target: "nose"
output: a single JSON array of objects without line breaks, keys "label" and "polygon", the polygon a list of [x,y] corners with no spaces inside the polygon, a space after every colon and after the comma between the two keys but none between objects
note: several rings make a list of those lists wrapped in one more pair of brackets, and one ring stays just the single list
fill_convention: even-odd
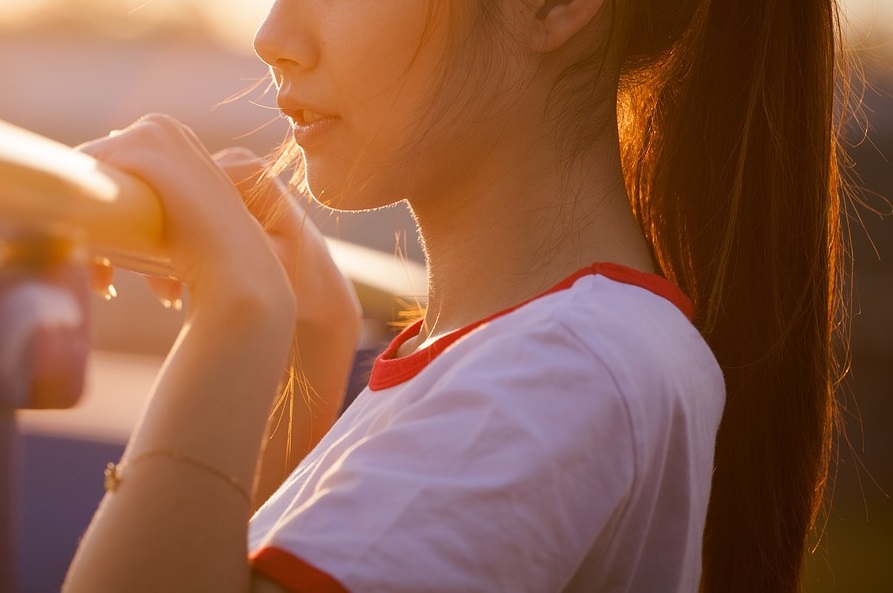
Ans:
[{"label": "nose", "polygon": [[316,41],[311,26],[313,20],[308,10],[300,10],[298,5],[307,4],[301,0],[277,0],[256,33],[254,41],[255,51],[259,58],[276,70],[282,71],[295,69],[310,70],[319,62],[319,45]]}]

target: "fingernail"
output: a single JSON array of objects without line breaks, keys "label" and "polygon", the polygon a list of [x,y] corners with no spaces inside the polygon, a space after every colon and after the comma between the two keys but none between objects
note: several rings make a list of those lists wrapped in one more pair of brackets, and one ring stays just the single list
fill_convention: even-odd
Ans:
[{"label": "fingernail", "polygon": [[162,306],[167,309],[172,309],[176,311],[181,311],[183,306],[182,300],[178,298],[173,300],[165,299],[161,299]]},{"label": "fingernail", "polygon": [[241,164],[256,163],[261,160],[254,152],[248,149],[240,147],[232,147],[218,152],[218,157],[227,159],[231,164]]},{"label": "fingernail", "polygon": [[100,291],[100,295],[107,301],[109,301],[117,297],[117,291],[113,285],[109,284],[109,285]]}]

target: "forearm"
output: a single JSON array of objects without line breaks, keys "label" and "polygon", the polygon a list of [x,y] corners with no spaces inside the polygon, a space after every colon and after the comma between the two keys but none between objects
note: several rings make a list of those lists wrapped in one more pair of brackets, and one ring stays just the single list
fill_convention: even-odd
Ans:
[{"label": "forearm", "polygon": [[302,259],[305,264],[295,271],[295,284],[305,289],[297,293],[297,317],[292,355],[282,394],[270,419],[256,491],[255,507],[259,506],[271,495],[294,468],[330,429],[342,407],[344,394],[360,336],[362,311],[353,288],[333,264],[321,236],[318,242],[305,243],[298,248],[309,250]]},{"label": "forearm", "polygon": [[74,559],[65,588],[67,592],[142,591],[249,591],[251,573],[247,563],[247,522],[250,512],[249,502],[238,488],[202,466],[164,454],[148,457],[129,467],[127,461],[147,451],[178,452],[207,464],[250,490],[268,416],[289,345],[292,323],[288,315],[245,312],[222,319],[199,311],[184,330],[161,375],[147,410],[123,458],[119,489],[105,497]]},{"label": "forearm", "polygon": [[264,162],[239,152],[221,156],[219,165],[201,146],[191,131],[169,117],[157,114],[144,117],[125,130],[80,147],[85,152],[149,183],[161,200],[165,217],[164,242],[176,276],[188,289],[191,309],[187,324],[162,373],[143,418],[124,455],[114,492],[105,498],[78,550],[65,588],[69,593],[123,591],[248,591],[252,577],[247,561],[247,531],[255,474],[268,419],[300,315],[302,319],[331,320],[331,316],[319,314],[327,295],[345,293],[344,279],[327,255],[323,239],[278,184],[261,184],[244,197],[234,184],[250,178],[253,188]]},{"label": "forearm", "polygon": [[330,429],[340,411],[356,348],[359,330],[358,325],[347,322],[333,327],[316,324],[299,324],[298,333],[300,337],[295,349],[293,368],[289,370],[290,384],[284,387],[270,418],[256,490],[255,507],[259,506],[271,495],[294,468]]}]

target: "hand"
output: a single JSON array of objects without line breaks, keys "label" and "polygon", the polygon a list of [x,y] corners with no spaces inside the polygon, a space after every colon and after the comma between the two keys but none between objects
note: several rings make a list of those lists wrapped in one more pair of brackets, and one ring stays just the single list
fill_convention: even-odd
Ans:
[{"label": "hand", "polygon": [[167,116],[151,115],[141,119],[126,129],[80,147],[85,152],[145,181],[156,191],[163,207],[165,218],[165,243],[176,275],[188,288],[193,311],[212,310],[250,301],[276,308],[288,303],[290,314],[294,312],[292,289],[270,239],[245,205],[239,192],[228,177],[204,149],[189,129]]},{"label": "hand", "polygon": [[[280,399],[272,418],[263,460],[257,481],[256,502],[263,502],[328,430],[342,407],[343,395],[360,333],[361,310],[353,287],[333,262],[323,237],[312,223],[296,198],[290,194],[279,179],[269,176],[262,159],[245,149],[229,149],[215,155],[214,159],[241,191],[249,210],[265,229],[293,287],[297,308],[291,371],[297,372],[296,376],[286,375],[283,385],[292,400]],[[168,292],[164,298],[170,301],[173,293]]]},{"label": "hand", "polygon": [[353,286],[343,275],[332,260],[323,236],[310,219],[296,197],[292,195],[278,177],[271,176],[263,159],[246,148],[231,148],[215,154],[213,158],[241,192],[245,203],[251,213],[261,224],[269,237],[291,283],[297,303],[298,321],[316,321],[322,323],[348,324],[360,318],[361,311]]},{"label": "hand", "polygon": [[[264,161],[246,149],[230,149],[210,157],[187,128],[164,116],[148,116],[122,132],[82,147],[86,152],[145,180],[159,195],[165,211],[166,240],[177,279],[149,278],[150,288],[165,302],[174,303],[179,300],[182,279],[190,293],[190,311],[217,307],[229,292],[253,294],[272,286],[280,293],[286,292],[291,323],[278,325],[290,333],[305,391],[315,394],[310,403],[314,408],[307,422],[295,421],[295,433],[308,444],[296,448],[305,452],[322,434],[337,414],[360,332],[361,311],[353,287],[334,264],[324,239],[295,199],[278,179],[265,174]],[[93,281],[102,288],[110,285],[111,269],[98,264]]]}]

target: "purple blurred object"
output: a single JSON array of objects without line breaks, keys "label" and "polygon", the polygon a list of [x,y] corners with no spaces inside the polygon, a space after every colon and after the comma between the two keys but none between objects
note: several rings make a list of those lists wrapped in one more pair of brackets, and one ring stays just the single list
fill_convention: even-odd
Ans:
[{"label": "purple blurred object", "polygon": [[77,295],[67,287],[45,277],[40,279],[10,278],[5,273],[0,283],[0,389],[4,405],[16,408],[63,408],[72,406],[77,402],[83,387],[83,377],[87,351],[85,324],[86,313]]},{"label": "purple blurred object", "polygon": [[82,394],[88,351],[88,305],[89,277],[76,242],[70,239],[36,233],[6,230],[0,233],[0,477],[0,591],[12,592],[17,589],[15,562],[18,518],[15,512],[18,497],[19,455],[16,437],[15,410],[26,408],[67,408],[76,404]]},{"label": "purple blurred object", "polygon": [[69,241],[51,237],[30,236],[5,243],[3,260],[0,264],[0,406],[13,409],[32,408],[67,408],[76,404],[82,392],[88,352],[88,272],[78,259],[75,246]]}]

